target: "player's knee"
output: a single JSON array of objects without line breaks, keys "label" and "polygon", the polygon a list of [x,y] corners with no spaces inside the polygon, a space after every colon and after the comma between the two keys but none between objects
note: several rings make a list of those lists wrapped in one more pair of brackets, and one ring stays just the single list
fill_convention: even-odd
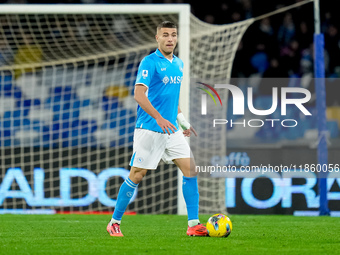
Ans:
[{"label": "player's knee", "polygon": [[196,177],[198,173],[195,169],[191,169],[190,172],[190,177]]},{"label": "player's knee", "polygon": [[197,176],[196,167],[195,161],[191,158],[190,159],[184,158],[186,159],[180,159],[174,160],[174,162],[180,169],[185,177],[193,177]]},{"label": "player's knee", "polygon": [[182,170],[183,176],[188,177],[193,177],[197,176],[197,172],[193,169],[187,168],[189,169]]},{"label": "player's knee", "polygon": [[132,168],[130,172],[130,173],[129,177],[131,181],[137,184],[141,182],[143,178],[146,174],[147,170],[143,169]]},{"label": "player's knee", "polygon": [[136,173],[134,176],[134,181],[133,182],[137,184],[140,183],[145,175],[144,175],[141,173]]}]

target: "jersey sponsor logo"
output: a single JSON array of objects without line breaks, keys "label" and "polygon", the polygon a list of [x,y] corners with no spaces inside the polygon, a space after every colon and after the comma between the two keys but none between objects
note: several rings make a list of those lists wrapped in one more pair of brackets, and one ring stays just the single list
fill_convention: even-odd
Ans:
[{"label": "jersey sponsor logo", "polygon": [[161,71],[166,71],[166,68],[161,68]]},{"label": "jersey sponsor logo", "polygon": [[148,75],[148,70],[143,70],[142,73],[143,78],[146,78]]},{"label": "jersey sponsor logo", "polygon": [[165,76],[162,81],[164,81],[162,82],[166,85],[169,81],[170,80],[168,76]]},{"label": "jersey sponsor logo", "polygon": [[181,76],[170,76],[170,84],[177,84],[181,83],[183,77]]},{"label": "jersey sponsor logo", "polygon": [[167,77],[169,76],[164,76],[163,80],[162,80],[165,85],[168,83],[171,84],[180,84],[182,81],[183,77],[181,76],[173,76]]}]

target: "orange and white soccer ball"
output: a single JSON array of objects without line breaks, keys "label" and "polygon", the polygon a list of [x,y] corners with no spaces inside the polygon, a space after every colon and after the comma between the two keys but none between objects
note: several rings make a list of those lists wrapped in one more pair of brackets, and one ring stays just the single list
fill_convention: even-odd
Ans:
[{"label": "orange and white soccer ball", "polygon": [[209,233],[209,236],[214,237],[228,237],[230,234],[232,230],[232,223],[228,216],[227,216],[223,214],[213,214],[209,219],[206,226]]}]

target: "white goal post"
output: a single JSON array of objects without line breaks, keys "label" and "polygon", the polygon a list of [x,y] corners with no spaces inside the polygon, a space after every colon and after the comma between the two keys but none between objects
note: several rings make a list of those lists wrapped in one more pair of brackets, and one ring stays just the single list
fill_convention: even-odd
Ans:
[{"label": "white goal post", "polygon": [[[190,13],[190,4],[122,4],[86,5],[2,5],[0,9],[0,53],[3,57],[0,61],[0,137],[1,181],[0,209],[11,210],[33,210],[51,209],[59,211],[110,211],[114,205],[119,186],[126,173],[131,155],[132,134],[135,117],[135,102],[131,100],[136,73],[140,60],[157,47],[154,37],[157,24],[166,18],[177,23],[179,31],[178,54],[184,63],[184,77],[181,89],[180,108],[202,137],[190,141],[197,163],[206,162],[215,155],[226,155],[226,130],[221,129],[212,137],[207,123],[202,122],[198,110],[200,92],[195,90],[198,80],[204,82],[227,82],[231,72],[232,64],[238,45],[244,33],[253,19],[227,25],[210,25],[199,20]],[[170,213],[187,214],[183,197],[181,172],[161,163],[159,170],[148,174],[138,189],[138,195],[127,209],[141,213]],[[225,180],[203,176],[199,178],[200,200],[200,210],[204,213],[225,211]],[[222,100],[227,103],[227,93],[220,93]],[[226,115],[226,106],[222,114]],[[220,107],[217,112],[221,114]]]}]

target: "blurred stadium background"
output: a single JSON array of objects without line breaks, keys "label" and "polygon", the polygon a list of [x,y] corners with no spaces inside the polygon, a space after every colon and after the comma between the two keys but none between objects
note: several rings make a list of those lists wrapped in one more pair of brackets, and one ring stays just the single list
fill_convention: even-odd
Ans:
[{"label": "blurred stadium background", "polygon": [[[310,91],[314,91],[313,84],[307,82],[313,73],[313,36],[314,28],[312,3],[305,6],[263,19],[250,26],[240,44],[233,64],[232,77],[245,77],[254,82],[255,96],[260,97],[271,94],[271,88],[262,83],[260,78],[285,77],[296,77],[302,79]],[[100,3],[190,3],[192,13],[201,20],[213,24],[226,24],[252,18],[287,5],[299,2],[298,0],[283,1],[279,0],[268,3],[262,4],[261,0],[217,1],[208,5],[202,2],[192,1],[110,1],[103,0],[97,1],[92,0],[76,1],[48,1],[48,3]],[[339,104],[339,86],[336,86],[336,78],[340,76],[339,20],[330,1],[321,1],[321,29],[325,36],[325,50],[326,78],[328,124],[331,138],[338,138],[340,121]],[[316,128],[316,122],[312,120],[301,133],[292,134],[285,132],[279,135],[277,130],[260,131],[250,135],[254,138],[267,139],[293,139],[310,137],[312,133],[307,131]],[[19,106],[18,100],[28,99],[22,104],[27,106],[28,104],[37,105],[43,103],[51,103],[52,94],[43,99],[36,100],[31,102],[26,101],[33,98],[30,91],[26,91],[28,86],[21,85],[20,80],[14,84],[17,90],[13,96],[17,99],[15,103]],[[16,55],[8,49],[3,39],[0,44],[1,50],[0,65],[13,61],[20,61],[20,54]],[[2,3],[25,3],[29,4],[40,3],[45,3],[45,1],[8,0]],[[101,100],[107,100],[107,95],[114,93],[111,88]],[[1,109],[4,119],[8,118],[10,113],[3,114],[7,109]],[[69,97],[78,96],[72,92],[70,88],[64,88],[69,91]],[[12,87],[8,86],[1,89],[5,91],[9,91]],[[41,52],[32,52],[39,59]],[[58,97],[59,88],[52,92]],[[120,95],[128,97],[127,91]],[[30,111],[26,111],[22,114],[27,115]],[[14,112],[14,117],[20,112]],[[94,125],[92,132],[98,126]],[[6,83],[7,76],[2,83]],[[2,146],[9,145],[9,141]],[[239,134],[241,138],[245,134]],[[231,132],[230,138],[234,137]],[[2,93],[9,96],[7,92]],[[15,78],[19,78],[17,73]]]},{"label": "blurred stadium background", "polygon": [[[148,50],[141,51],[136,55],[131,55],[132,61],[129,65],[122,64],[123,60],[116,56],[87,64],[71,65],[60,63],[61,68],[42,68],[38,76],[30,76],[30,65],[48,58],[58,60],[58,56],[72,54],[76,58],[84,52],[95,51],[84,40],[78,45],[54,45],[59,51],[45,51],[31,43],[35,39],[19,24],[7,19],[5,15],[0,15],[0,67],[25,63],[29,65],[9,73],[3,72],[0,78],[0,115],[1,177],[2,181],[8,167],[21,167],[33,188],[33,168],[54,168],[46,174],[46,181],[43,186],[46,197],[58,197],[61,191],[53,189],[60,183],[58,176],[60,168],[75,166],[89,169],[99,174],[100,170],[110,167],[128,167],[126,163],[130,158],[135,118],[136,105],[133,99],[133,82],[138,65],[135,60],[147,54]],[[242,83],[241,88],[252,86],[254,90],[254,102],[260,108],[267,109],[270,103],[271,87],[265,82],[272,78],[280,78],[293,86],[294,80],[312,92],[312,99],[308,107],[313,114],[311,118],[304,118],[296,108],[288,112],[289,117],[301,120],[301,127],[297,130],[279,126],[272,128],[265,126],[255,129],[239,129],[228,127],[226,159],[246,157],[252,164],[295,165],[316,163],[317,126],[313,72],[313,38],[314,28],[312,3],[257,21],[248,28],[239,44],[233,64],[231,77]],[[263,213],[304,214],[315,214],[318,208],[316,176],[312,175],[307,179],[293,181],[287,178],[279,184],[274,180],[279,176],[273,175],[272,179],[258,180],[242,185],[243,179],[225,181],[225,205],[230,213]],[[329,163],[339,164],[340,142],[339,136],[340,118],[340,88],[338,79],[340,75],[340,22],[332,1],[322,0],[321,5],[321,29],[325,39],[326,86],[327,123],[329,146]],[[271,1],[251,0],[215,1],[209,5],[202,1],[117,1],[95,0],[70,1],[47,1],[54,4],[159,3],[190,3],[193,15],[210,24],[226,24],[249,19],[300,1],[296,0],[279,0]],[[161,181],[163,186],[144,190],[148,198],[131,206],[130,210],[146,213],[176,213],[176,173],[169,170],[166,175],[152,177],[145,185]],[[339,181],[335,179],[329,182],[330,210],[340,211]],[[82,198],[88,193],[87,183],[79,178],[73,181],[73,197]],[[6,199],[0,206],[4,209],[30,209],[21,198],[19,203],[15,197]],[[50,38],[72,38],[71,31],[65,29],[62,23],[50,29]],[[86,20],[78,20],[77,38],[85,37],[88,32],[96,37],[96,20],[92,21],[91,31],[86,30]],[[110,211],[110,205],[103,206],[97,201],[90,205],[80,204],[82,210]],[[111,178],[108,193],[115,197],[121,180]],[[10,0],[1,2],[5,4],[25,4],[46,3],[44,1]],[[291,197],[286,200],[281,192],[282,185],[291,185]],[[229,99],[227,118],[237,121],[237,117],[232,115],[232,100]],[[124,30],[124,22],[108,26],[119,31]],[[112,75],[103,77],[107,67],[112,68]],[[66,203],[65,207],[56,207],[58,211],[71,210]],[[13,182],[12,191],[24,187]],[[102,47],[110,48],[110,37]],[[20,48],[16,42],[19,37],[24,43]],[[164,188],[168,189],[167,193],[158,193]],[[279,118],[275,113],[269,118]],[[120,84],[111,84],[112,79]],[[150,209],[149,203],[157,206]],[[50,22],[61,22],[57,18]],[[161,205],[158,200],[166,200]],[[49,208],[47,203],[41,208]],[[88,174],[81,177],[90,178]]]}]

